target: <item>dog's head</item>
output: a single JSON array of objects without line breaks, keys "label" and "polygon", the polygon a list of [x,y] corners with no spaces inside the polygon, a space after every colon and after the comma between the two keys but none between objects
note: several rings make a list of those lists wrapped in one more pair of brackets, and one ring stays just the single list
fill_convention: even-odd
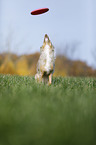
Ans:
[{"label": "dog's head", "polygon": [[49,43],[50,42],[49,38],[47,34],[45,34],[44,39],[44,43]]},{"label": "dog's head", "polygon": [[46,33],[44,37],[43,47],[44,49],[46,45],[49,46],[50,49],[53,49],[53,46],[50,40],[48,35]]}]

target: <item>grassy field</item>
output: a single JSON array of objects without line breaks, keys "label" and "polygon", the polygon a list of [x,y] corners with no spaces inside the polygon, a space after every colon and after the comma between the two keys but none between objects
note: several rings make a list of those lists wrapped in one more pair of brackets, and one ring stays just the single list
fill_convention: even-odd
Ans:
[{"label": "grassy field", "polygon": [[96,145],[96,78],[65,78],[59,77],[53,79],[53,83],[50,87],[42,84],[37,84],[34,79],[34,77],[25,77],[5,75],[0,75],[0,145]]}]

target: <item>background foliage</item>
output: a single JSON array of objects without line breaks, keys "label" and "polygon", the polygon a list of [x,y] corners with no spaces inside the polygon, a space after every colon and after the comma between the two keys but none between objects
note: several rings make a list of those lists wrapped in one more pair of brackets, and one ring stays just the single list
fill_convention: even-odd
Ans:
[{"label": "background foliage", "polygon": [[[6,53],[5,54],[1,54],[0,57],[0,73],[5,74],[9,74],[24,75],[22,76],[29,75],[35,75],[36,71],[36,67],[39,56],[39,53],[37,53],[30,55],[26,55],[18,56],[14,54]],[[85,63],[80,61],[73,61],[64,56],[58,55],[60,56],[57,56],[55,65],[55,69],[54,76],[85,76],[96,77],[96,70],[94,70]]]}]

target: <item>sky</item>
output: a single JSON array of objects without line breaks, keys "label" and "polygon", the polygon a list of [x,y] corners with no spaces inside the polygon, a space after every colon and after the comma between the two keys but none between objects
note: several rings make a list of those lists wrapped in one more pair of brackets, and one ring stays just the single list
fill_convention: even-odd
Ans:
[{"label": "sky", "polygon": [[[46,34],[48,34],[50,39],[55,47],[56,48],[57,56],[61,51],[62,55],[65,51],[64,47],[69,48],[68,50],[69,54],[67,55],[73,59],[78,59],[82,60],[86,62],[90,65],[94,65],[94,60],[92,54],[96,46],[95,38],[96,36],[96,30],[95,26],[96,22],[96,10],[95,6],[96,4],[96,0],[6,0],[0,0],[0,29],[0,53],[8,51],[15,53],[19,55],[25,54],[29,54],[34,53],[38,51],[39,52],[43,42],[44,36]],[[33,16],[29,13],[33,10],[40,8],[44,8],[45,7],[49,8],[49,12],[46,13],[41,15],[35,16]],[[74,46],[76,46],[76,49],[74,53],[70,49]]]}]

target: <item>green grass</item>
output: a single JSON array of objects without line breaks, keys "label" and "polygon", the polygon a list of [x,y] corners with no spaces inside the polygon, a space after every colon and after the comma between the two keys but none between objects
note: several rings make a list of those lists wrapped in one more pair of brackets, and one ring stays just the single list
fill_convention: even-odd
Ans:
[{"label": "green grass", "polygon": [[41,84],[37,84],[34,79],[34,77],[25,77],[5,75],[0,75],[0,145],[96,145],[96,87],[96,78],[65,78],[59,77],[53,79],[53,85],[49,86]]}]

